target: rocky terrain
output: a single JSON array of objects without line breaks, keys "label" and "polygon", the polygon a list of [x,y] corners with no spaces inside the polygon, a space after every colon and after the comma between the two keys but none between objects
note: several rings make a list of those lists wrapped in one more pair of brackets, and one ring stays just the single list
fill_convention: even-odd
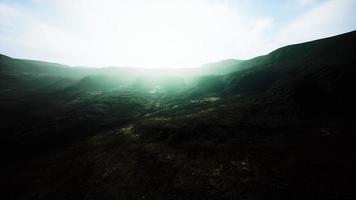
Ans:
[{"label": "rocky terrain", "polygon": [[0,55],[0,143],[2,163],[0,167],[0,199],[67,199],[103,200],[108,199],[306,199],[355,199],[353,184],[356,180],[355,171],[356,164],[354,156],[355,146],[356,98],[354,94],[356,83],[356,31],[311,42],[282,47],[266,55],[247,60],[229,60],[208,64],[196,69],[179,69],[163,71],[159,69],[99,68],[70,67],[57,64],[17,59]]}]

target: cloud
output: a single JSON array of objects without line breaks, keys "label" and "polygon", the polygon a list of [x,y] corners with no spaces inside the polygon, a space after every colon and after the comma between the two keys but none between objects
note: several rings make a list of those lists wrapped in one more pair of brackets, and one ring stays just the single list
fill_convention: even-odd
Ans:
[{"label": "cloud", "polygon": [[[355,17],[351,8],[355,6],[352,0],[304,1],[305,7],[299,16],[293,16],[291,21],[287,20],[293,15],[276,15],[274,10],[270,10],[272,5],[261,1],[257,4],[242,0],[236,1],[196,0],[154,0],[150,1],[136,0],[104,0],[100,1],[92,0],[70,0],[34,1],[28,0],[23,4],[10,1],[0,2],[0,52],[11,56],[52,61],[74,65],[105,66],[109,65],[154,67],[159,66],[198,66],[204,63],[229,58],[236,58],[245,59],[265,53],[286,44],[305,41],[335,34],[355,28]],[[251,9],[262,9],[260,10],[246,10],[246,4],[252,4]],[[294,1],[285,5],[294,5],[298,3]]]},{"label": "cloud", "polygon": [[[244,57],[250,57],[262,41],[260,35],[273,24],[273,20],[267,17],[261,18],[246,18],[231,10],[224,4],[211,4],[206,1],[153,1],[156,3],[147,3],[143,1],[99,1],[53,1],[49,4],[41,3],[43,7],[51,10],[53,15],[47,16],[42,16],[30,9],[22,13],[22,18],[14,19],[8,17],[3,20],[22,28],[21,35],[10,34],[5,46],[16,46],[17,51],[11,51],[12,55],[19,55],[19,57],[29,57],[78,65],[138,65],[153,66],[157,65],[180,66],[197,66],[205,62],[239,56]],[[19,10],[19,7],[12,6],[13,11]],[[246,38],[255,37],[253,41]]]},{"label": "cloud", "polygon": [[11,33],[15,28],[16,30],[16,25],[10,22],[17,20],[18,18],[22,18],[22,16],[20,12],[15,8],[11,6],[5,4],[1,4],[0,2],[0,34],[2,34]]},{"label": "cloud", "polygon": [[297,43],[305,41],[312,40],[338,34],[345,32],[354,30],[356,27],[356,15],[353,13],[356,6],[356,2],[352,0],[328,0],[330,1],[325,1],[318,6],[300,16],[289,23],[284,27],[281,28],[277,35],[276,39],[280,44],[284,44]]},{"label": "cloud", "polygon": [[313,4],[317,1],[315,0],[300,0],[298,1],[299,3],[300,8],[301,7],[305,7]]}]

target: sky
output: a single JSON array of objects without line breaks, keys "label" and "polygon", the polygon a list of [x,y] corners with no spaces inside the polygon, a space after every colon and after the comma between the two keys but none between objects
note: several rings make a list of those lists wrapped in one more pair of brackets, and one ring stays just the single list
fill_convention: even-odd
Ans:
[{"label": "sky", "polygon": [[356,30],[356,0],[0,0],[0,53],[13,57],[56,62],[73,66],[104,67],[108,66],[145,67],[198,67],[202,64],[231,58],[238,59],[247,59],[267,53],[275,49],[289,44],[298,43],[335,35],[349,31]]}]

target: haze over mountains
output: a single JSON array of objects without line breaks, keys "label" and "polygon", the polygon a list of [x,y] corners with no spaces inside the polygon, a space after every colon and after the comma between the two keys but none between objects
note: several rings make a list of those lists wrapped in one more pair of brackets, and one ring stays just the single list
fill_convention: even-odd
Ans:
[{"label": "haze over mountains", "polygon": [[10,58],[0,54],[0,109],[1,155],[3,162],[0,175],[1,185],[0,199],[354,199],[352,184],[355,179],[355,145],[356,99],[354,94],[356,82],[356,31],[310,42],[282,47],[268,54],[248,60],[228,60],[207,64],[199,68],[157,69],[122,68],[118,67],[98,68],[70,67],[58,64]]}]

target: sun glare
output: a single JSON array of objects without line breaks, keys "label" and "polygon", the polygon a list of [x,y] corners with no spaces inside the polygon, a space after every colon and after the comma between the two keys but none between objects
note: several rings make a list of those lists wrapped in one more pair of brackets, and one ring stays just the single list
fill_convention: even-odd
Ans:
[{"label": "sun glare", "polygon": [[[201,2],[187,4],[178,2],[173,3],[163,2],[159,4],[149,4],[142,7],[134,5],[125,5],[127,9],[123,12],[115,12],[115,10],[103,8],[96,8],[97,14],[101,19],[96,22],[91,19],[95,16],[86,15],[86,33],[92,37],[90,49],[97,49],[97,65],[104,56],[109,63],[116,63],[119,57],[121,65],[134,65],[150,67],[189,67],[198,66],[207,61],[212,52],[209,48],[211,48],[211,40],[217,40],[222,35],[217,35],[221,29],[218,22],[230,20],[226,16],[228,12],[224,7],[220,6],[207,5]],[[105,6],[113,8],[120,6],[113,2]],[[87,59],[91,59],[91,54]]]},{"label": "sun glare", "polygon": [[41,1],[37,0],[15,1],[0,1],[0,52],[13,57],[41,60],[66,64],[74,66],[103,67],[108,66],[145,67],[149,68],[162,67],[168,68],[177,67],[198,67],[203,64],[231,58],[236,59],[247,59],[270,52],[276,48],[290,44],[316,39],[354,30],[355,15],[354,9],[356,2],[352,0],[318,1],[304,1],[292,0],[281,3],[274,1],[199,0],[61,0]]}]

